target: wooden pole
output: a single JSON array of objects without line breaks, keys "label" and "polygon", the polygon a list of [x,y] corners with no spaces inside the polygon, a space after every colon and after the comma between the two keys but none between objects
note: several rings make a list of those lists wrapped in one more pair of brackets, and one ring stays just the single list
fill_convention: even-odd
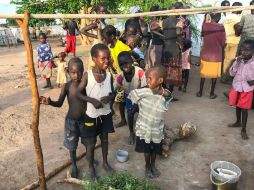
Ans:
[{"label": "wooden pole", "polygon": [[[244,6],[224,7],[213,7],[197,8],[183,9],[179,9],[160,11],[150,12],[146,12],[131,14],[32,14],[31,13],[30,18],[43,19],[57,19],[78,18],[123,18],[121,19],[134,17],[149,16],[155,16],[176,15],[185,15],[202,14],[212,12],[220,13],[223,12],[233,12],[237,11],[250,10],[254,9],[254,5],[249,5],[251,6]],[[24,14],[0,14],[0,19],[12,18],[15,19],[19,18],[23,18]]]},{"label": "wooden pole", "polygon": [[30,39],[28,26],[29,18],[29,13],[26,11],[24,14],[24,18],[22,19],[16,19],[16,21],[21,29],[22,29],[25,48],[26,48],[28,69],[31,87],[32,95],[33,106],[32,123],[30,127],[31,128],[34,142],[34,146],[36,158],[38,175],[40,187],[41,190],[46,190],[46,182],[45,178],[44,169],[43,155],[40,142],[39,132],[38,128],[39,124],[39,111],[40,107],[39,100],[39,96],[37,84],[36,80],[36,76],[34,67],[33,56],[33,52]]}]

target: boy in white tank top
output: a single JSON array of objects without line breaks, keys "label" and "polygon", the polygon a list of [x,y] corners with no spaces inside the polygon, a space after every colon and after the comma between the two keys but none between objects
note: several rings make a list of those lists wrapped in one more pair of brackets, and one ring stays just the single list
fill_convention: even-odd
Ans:
[{"label": "boy in white tank top", "polygon": [[114,131],[111,109],[110,104],[114,99],[115,95],[113,89],[113,79],[111,75],[107,70],[110,63],[110,52],[107,46],[103,44],[97,44],[92,47],[91,51],[91,55],[95,65],[93,69],[88,71],[84,74],[78,90],[78,97],[83,101],[87,102],[86,116],[83,122],[82,134],[85,134],[84,138],[86,138],[87,158],[89,165],[89,173],[92,180],[96,180],[97,178],[94,166],[94,152],[97,136],[100,135],[101,145],[102,148],[103,164],[104,169],[111,174],[114,173],[114,169],[109,165],[107,160],[108,150],[108,133],[113,133]]}]

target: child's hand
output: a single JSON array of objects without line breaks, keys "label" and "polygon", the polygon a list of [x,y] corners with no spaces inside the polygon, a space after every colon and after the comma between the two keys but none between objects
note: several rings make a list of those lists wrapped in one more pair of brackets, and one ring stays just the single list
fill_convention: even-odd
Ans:
[{"label": "child's hand", "polygon": [[47,97],[40,96],[39,100],[40,102],[40,104],[49,105],[51,100],[50,97],[46,98]]},{"label": "child's hand", "polygon": [[93,99],[91,102],[92,105],[93,103],[93,106],[97,109],[104,107],[103,106],[102,102],[98,101],[97,99]]},{"label": "child's hand", "polygon": [[247,81],[247,83],[251,86],[253,86],[254,84],[254,80],[250,81]]},{"label": "child's hand", "polygon": [[110,96],[103,96],[105,97],[101,97],[100,101],[104,104],[108,104],[112,99],[112,97]]}]

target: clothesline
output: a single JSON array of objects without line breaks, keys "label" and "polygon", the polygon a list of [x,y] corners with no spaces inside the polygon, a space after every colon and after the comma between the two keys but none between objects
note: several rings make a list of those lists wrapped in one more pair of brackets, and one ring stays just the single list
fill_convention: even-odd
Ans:
[{"label": "clothesline", "polygon": [[[211,12],[215,13],[230,12],[249,10],[254,9],[254,5],[250,5],[252,6],[244,6],[224,7],[208,7],[184,9],[177,9],[160,11],[150,12],[146,12],[131,14],[30,14],[30,18],[43,19],[56,19],[81,18],[85,19],[86,18],[91,18],[89,19],[96,18],[116,18],[120,19],[136,17],[152,16],[181,15],[186,15],[203,14]],[[0,19],[5,19],[9,18],[16,19],[20,19],[24,18],[24,14],[0,14]]]}]

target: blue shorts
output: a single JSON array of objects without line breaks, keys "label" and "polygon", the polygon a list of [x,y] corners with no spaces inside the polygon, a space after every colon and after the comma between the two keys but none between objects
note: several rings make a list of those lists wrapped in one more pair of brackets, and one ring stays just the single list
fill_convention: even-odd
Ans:
[{"label": "blue shorts", "polygon": [[127,114],[130,115],[132,111],[133,106],[132,101],[128,98],[128,94],[125,93],[124,95],[125,99],[125,103],[127,111]]}]

